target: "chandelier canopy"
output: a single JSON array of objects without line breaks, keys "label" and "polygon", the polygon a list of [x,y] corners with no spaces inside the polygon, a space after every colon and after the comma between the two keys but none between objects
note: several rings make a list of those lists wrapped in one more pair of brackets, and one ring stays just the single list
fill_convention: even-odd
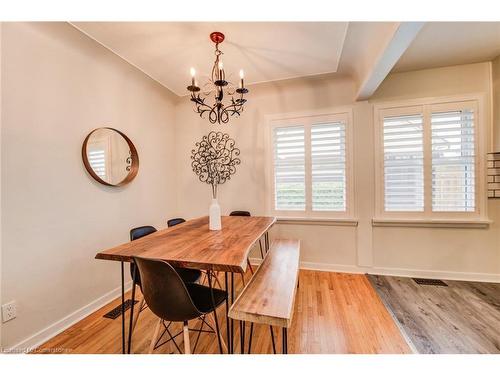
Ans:
[{"label": "chandelier canopy", "polygon": [[[233,115],[239,116],[243,110],[243,107],[247,100],[243,96],[250,91],[244,87],[244,75],[243,70],[240,70],[240,81],[237,89],[232,82],[226,80],[226,76],[221,59],[222,52],[219,48],[219,44],[223,42],[226,37],[220,32],[214,32],[210,34],[210,38],[215,44],[215,61],[212,70],[210,79],[203,85],[203,89],[198,86],[195,69],[191,67],[191,84],[186,88],[191,92],[191,96],[190,100],[194,103],[194,111],[199,114],[201,118],[208,118],[211,124],[220,123],[227,123]],[[208,99],[213,96],[214,100],[213,104],[207,103]]]}]

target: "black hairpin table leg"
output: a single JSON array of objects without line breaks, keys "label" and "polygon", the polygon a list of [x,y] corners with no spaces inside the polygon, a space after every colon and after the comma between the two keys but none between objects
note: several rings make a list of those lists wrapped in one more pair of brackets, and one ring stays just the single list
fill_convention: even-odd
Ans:
[{"label": "black hairpin table leg", "polygon": [[[234,352],[234,323],[233,319],[231,319],[230,324],[230,340],[231,338],[230,350],[229,350],[232,355]],[[235,273],[231,272],[231,306],[234,302],[234,274]]]},{"label": "black hairpin table leg", "polygon": [[274,337],[273,329],[271,325],[269,326],[270,330],[271,337],[272,343],[273,353],[276,354],[276,349]]},{"label": "black hairpin table leg", "polygon": [[207,275],[208,282],[210,290],[212,303],[214,311],[213,310],[216,329],[216,333],[218,341],[219,349],[220,353],[223,354],[222,344],[219,327],[217,314],[216,309],[215,300],[213,292],[212,281],[211,276],[211,272],[208,272]]},{"label": "black hairpin table leg", "polygon": [[129,324],[128,339],[128,346],[127,353],[130,354],[131,352],[131,345],[133,321],[134,307],[136,286],[137,270],[137,266],[133,268],[132,287],[131,307],[130,314]]},{"label": "black hairpin table leg", "polygon": [[231,354],[231,350],[232,346],[231,342],[230,329],[229,314],[228,316],[229,310],[229,301],[230,295],[228,277],[228,272],[225,272],[225,289],[227,294],[226,303],[226,331],[228,350],[229,354]]},{"label": "black hairpin table leg", "polygon": [[285,327],[283,327],[282,332],[282,352],[283,354],[287,354],[288,353],[287,340],[287,328]]},{"label": "black hairpin table leg", "polygon": [[125,262],[121,261],[121,298],[122,302],[121,309],[122,329],[122,354],[125,354],[125,304],[124,306],[125,301],[125,297],[124,276],[124,263]]}]

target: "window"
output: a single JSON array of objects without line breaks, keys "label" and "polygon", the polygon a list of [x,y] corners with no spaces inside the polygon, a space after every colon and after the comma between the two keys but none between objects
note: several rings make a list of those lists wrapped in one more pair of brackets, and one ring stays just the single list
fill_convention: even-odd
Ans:
[{"label": "window", "polygon": [[304,134],[304,126],[290,126],[292,127],[274,128],[274,135],[275,194],[275,205],[277,210],[305,210],[306,203],[305,192],[305,157]]},{"label": "window", "polygon": [[442,112],[431,113],[432,145],[432,211],[440,211],[471,212],[475,211],[475,152],[474,129],[474,114],[472,110],[468,109],[462,111]]},{"label": "window", "polygon": [[350,213],[351,205],[349,201],[351,197],[350,168],[352,164],[349,157],[350,153],[349,125],[351,116],[350,112],[339,114],[283,118],[271,120],[272,177],[271,175],[273,189],[271,207],[272,211],[279,216],[312,217],[347,217]]},{"label": "window", "polygon": [[423,137],[423,118],[421,114],[413,115],[391,116],[383,117],[384,157],[384,199],[386,211],[422,211],[424,210]]},{"label": "window", "polygon": [[375,107],[377,130],[379,142],[376,158],[379,165],[377,169],[377,214],[382,217],[412,217],[422,219],[471,218],[485,216],[484,174],[479,157],[482,153],[477,151],[483,147],[478,136],[480,130],[479,113],[480,99],[473,100],[444,102],[427,102],[414,106],[389,106],[379,105]]}]

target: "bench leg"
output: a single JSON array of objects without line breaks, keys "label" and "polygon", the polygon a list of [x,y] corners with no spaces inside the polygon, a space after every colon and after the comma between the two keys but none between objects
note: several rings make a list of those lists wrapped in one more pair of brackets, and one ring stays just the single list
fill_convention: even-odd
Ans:
[{"label": "bench leg", "polygon": [[243,354],[245,353],[245,321],[240,321],[240,353]]},{"label": "bench leg", "polygon": [[270,330],[271,337],[272,343],[273,353],[276,354],[276,348],[275,343],[273,330],[272,326],[269,326]]},{"label": "bench leg", "polygon": [[283,354],[287,354],[288,353],[287,340],[287,328],[284,327],[282,330],[282,352]]},{"label": "bench leg", "polygon": [[253,331],[254,324],[252,321],[250,329],[249,345],[248,350],[248,354],[251,354],[251,347],[252,343]]}]

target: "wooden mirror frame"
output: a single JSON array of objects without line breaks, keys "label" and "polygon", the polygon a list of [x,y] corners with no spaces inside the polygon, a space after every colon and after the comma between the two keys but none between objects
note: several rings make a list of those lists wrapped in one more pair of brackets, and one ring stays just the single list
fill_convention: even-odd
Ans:
[{"label": "wooden mirror frame", "polygon": [[[108,127],[101,127],[93,130],[88,134],[83,143],[82,148],[82,157],[84,165],[87,171],[95,180],[104,185],[109,186],[116,187],[123,186],[131,182],[136,176],[138,172],[139,166],[139,159],[137,151],[134,145],[130,139],[126,135],[120,131],[116,129]],[[120,182],[116,184],[112,184],[102,179],[95,173],[90,164],[87,155],[87,146],[90,136],[95,132],[102,129],[108,129],[112,131],[116,132],[124,138],[128,145],[131,153],[131,161],[130,170],[127,176]]]}]

